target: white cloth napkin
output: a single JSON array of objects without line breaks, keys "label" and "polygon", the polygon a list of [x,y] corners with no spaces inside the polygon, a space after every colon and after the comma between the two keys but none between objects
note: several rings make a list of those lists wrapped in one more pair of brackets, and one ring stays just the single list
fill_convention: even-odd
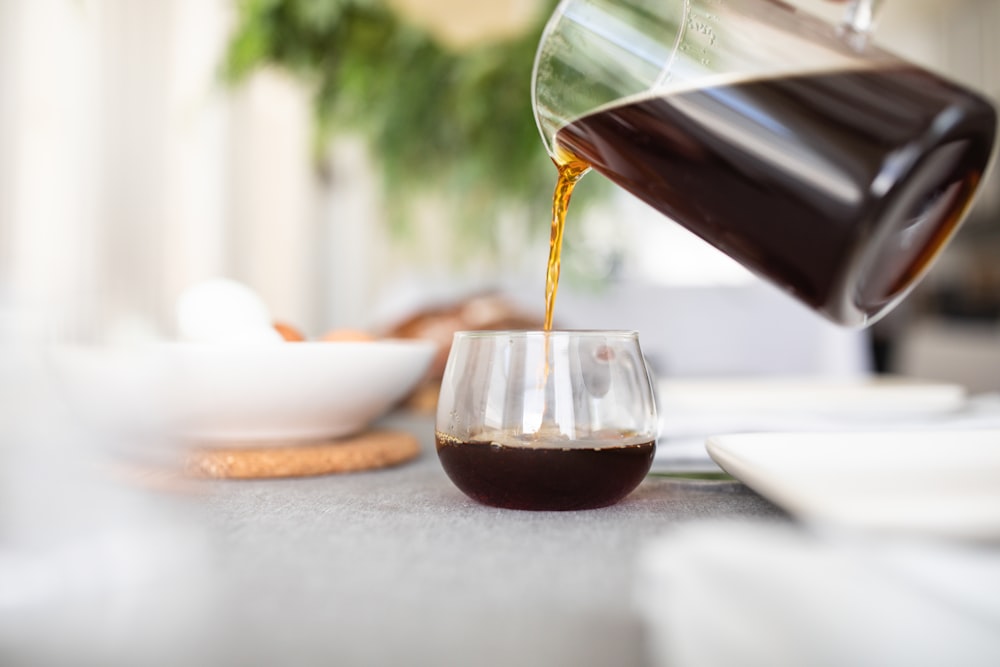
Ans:
[{"label": "white cloth napkin", "polygon": [[637,584],[637,603],[647,628],[651,664],[675,667],[755,666],[794,665],[866,667],[900,665],[911,667],[953,665],[968,667],[1000,665],[1000,549],[956,542],[861,539],[849,534],[815,535],[791,526],[763,524],[700,524],[685,526],[647,546],[641,554]]}]

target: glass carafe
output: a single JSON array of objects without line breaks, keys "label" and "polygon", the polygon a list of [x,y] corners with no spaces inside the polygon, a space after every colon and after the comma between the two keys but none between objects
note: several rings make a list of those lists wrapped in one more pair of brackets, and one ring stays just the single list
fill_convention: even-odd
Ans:
[{"label": "glass carafe", "polygon": [[563,0],[551,18],[541,39],[533,75],[533,106],[545,146],[557,163],[580,160],[836,323],[865,327],[887,312],[913,288],[965,218],[992,155],[997,125],[996,111],[984,97],[875,46],[868,33],[874,2],[851,2],[844,22],[837,26],[775,0]]}]

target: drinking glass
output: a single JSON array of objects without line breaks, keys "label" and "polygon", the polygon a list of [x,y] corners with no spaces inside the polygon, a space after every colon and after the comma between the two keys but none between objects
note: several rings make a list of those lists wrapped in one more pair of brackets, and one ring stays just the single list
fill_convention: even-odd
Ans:
[{"label": "drinking glass", "polygon": [[996,110],[982,96],[874,46],[869,31],[875,1],[850,2],[844,21],[836,26],[776,0],[562,0],[547,25],[538,48],[532,82],[534,112],[546,149],[558,163],[578,161],[591,167],[836,323],[858,327],[871,324],[897,304],[919,281],[965,217],[992,155],[997,126]]},{"label": "drinking glass", "polygon": [[631,492],[643,480],[654,459],[657,419],[649,373],[635,331],[487,331],[455,333],[445,370],[437,409],[436,432],[437,453],[445,471],[459,489],[481,503],[505,508],[535,510],[573,510],[613,505]]}]

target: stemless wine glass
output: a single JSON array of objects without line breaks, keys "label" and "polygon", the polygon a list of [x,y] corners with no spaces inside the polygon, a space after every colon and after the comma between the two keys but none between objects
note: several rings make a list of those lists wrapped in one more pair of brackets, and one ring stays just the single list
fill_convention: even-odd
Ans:
[{"label": "stemless wine glass", "polygon": [[886,313],[916,285],[964,218],[983,179],[995,140],[998,116],[983,96],[876,47],[868,33],[875,0],[853,0],[842,24],[833,25],[777,0],[562,0],[541,36],[532,81],[534,111],[546,149],[557,162],[581,161],[836,323],[864,327]]},{"label": "stemless wine glass", "polygon": [[445,371],[437,411],[436,439],[438,456],[446,473],[459,489],[480,503],[513,509],[544,510],[590,509],[614,504],[633,491],[649,471],[655,451],[657,420],[650,378],[635,331],[484,331],[455,333]]}]

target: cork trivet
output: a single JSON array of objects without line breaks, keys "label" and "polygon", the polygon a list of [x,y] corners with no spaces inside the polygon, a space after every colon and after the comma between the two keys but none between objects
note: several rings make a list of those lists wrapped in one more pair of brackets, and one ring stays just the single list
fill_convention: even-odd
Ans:
[{"label": "cork trivet", "polygon": [[379,430],[344,439],[283,444],[279,443],[265,447],[239,447],[238,443],[231,443],[225,448],[197,447],[188,457],[186,468],[187,476],[205,478],[254,479],[309,476],[367,470],[399,464],[416,457],[421,449],[414,435],[399,431]]}]

